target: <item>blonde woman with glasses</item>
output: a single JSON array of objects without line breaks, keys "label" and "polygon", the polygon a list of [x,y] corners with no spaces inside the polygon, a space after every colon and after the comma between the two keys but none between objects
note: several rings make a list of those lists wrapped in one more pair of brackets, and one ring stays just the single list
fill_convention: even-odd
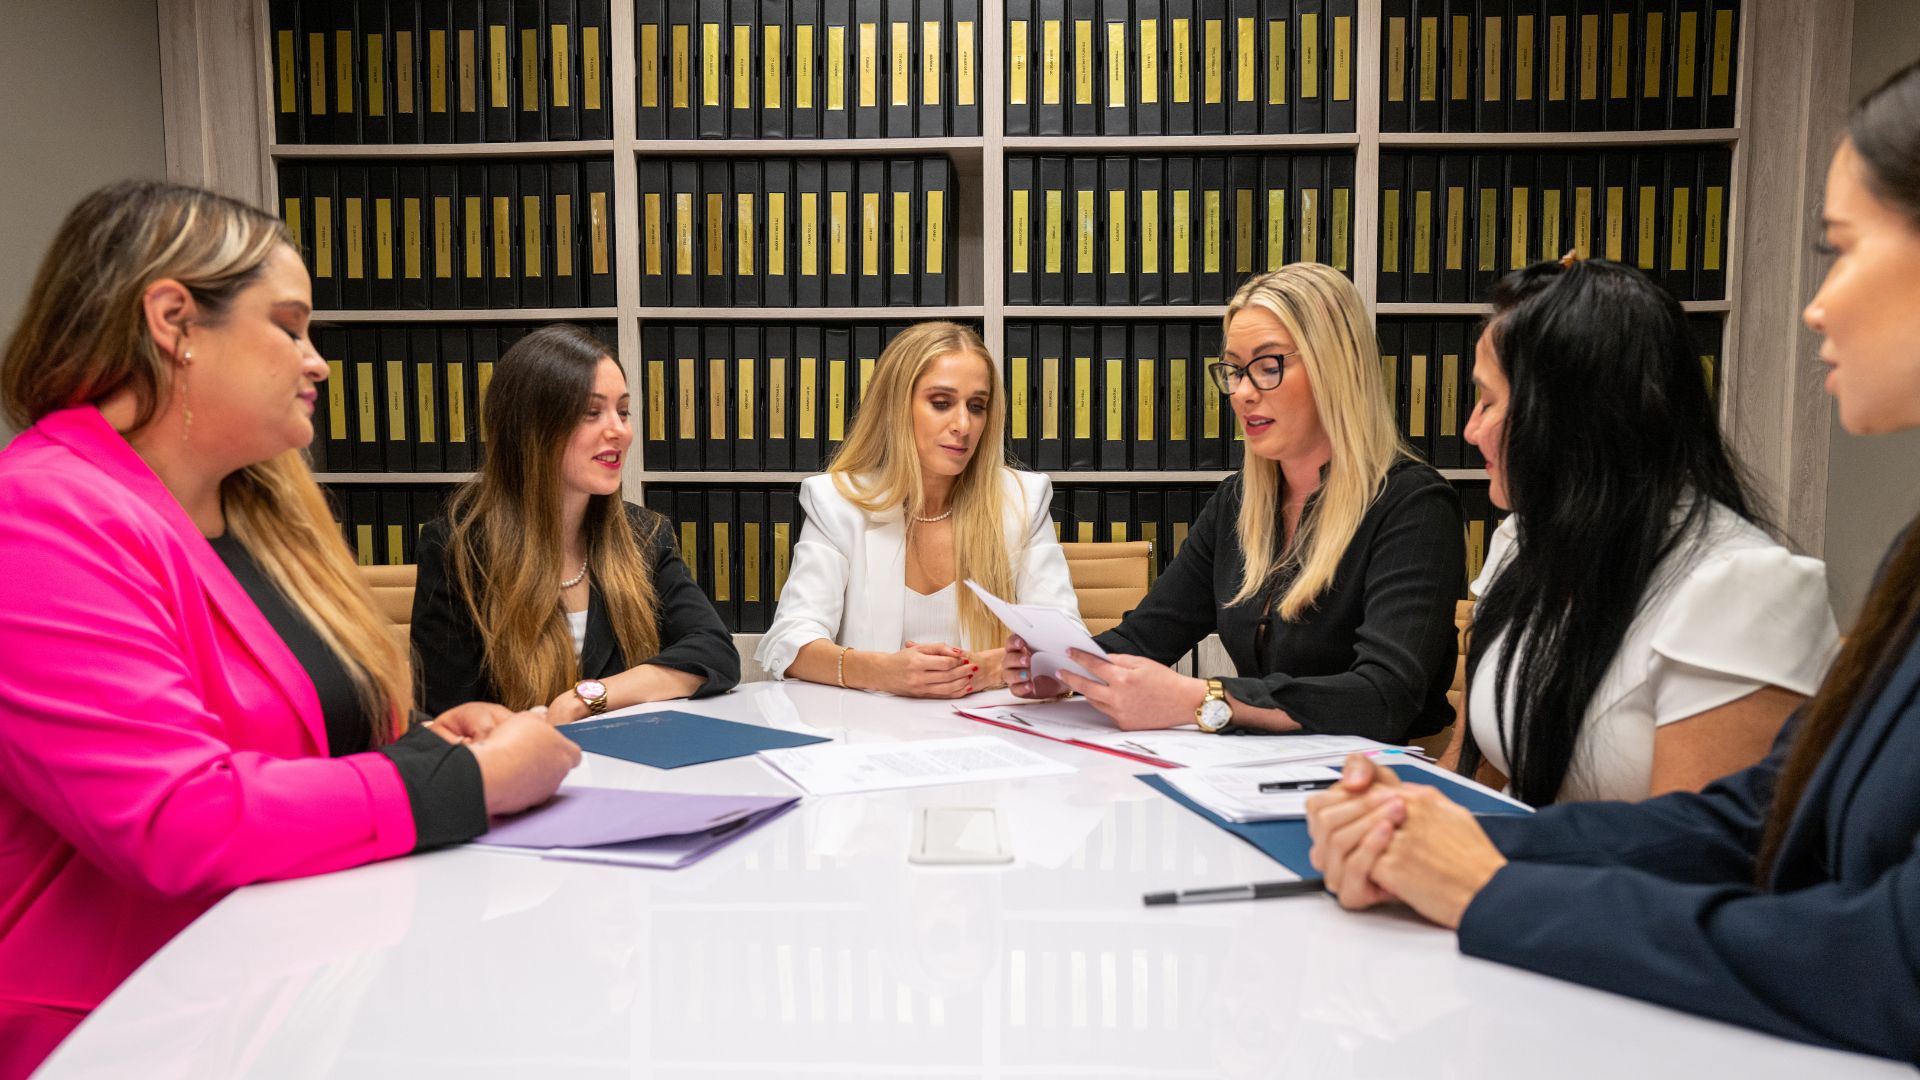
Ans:
[{"label": "blonde woman with glasses", "polygon": [[1077,602],[1050,518],[1051,483],[1045,476],[1012,470],[1003,460],[1004,406],[991,357],[975,332],[951,322],[927,322],[907,328],[884,349],[850,436],[825,473],[803,482],[800,495],[805,521],[773,624],[758,646],[757,662],[776,677],[917,697],[951,698],[1002,685],[1004,627],[962,583],[970,579],[1009,601],[1053,607],[1079,619]]},{"label": "blonde woman with glasses", "polygon": [[[1437,733],[1454,719],[1446,696],[1456,659],[1454,607],[1464,592],[1464,544],[1458,496],[1436,470],[1414,459],[1397,435],[1383,384],[1376,340],[1361,299],[1351,282],[1325,264],[1295,264],[1250,280],[1235,295],[1224,318],[1224,359],[1209,371],[1245,430],[1247,454],[1241,472],[1223,482],[1194,522],[1187,540],[1138,608],[1097,640],[1111,657],[1074,656],[1102,681],[1073,675],[1029,677],[1030,651],[1018,638],[1008,639],[1005,666],[1014,693],[1040,697],[1076,690],[1126,730],[1196,725],[1208,732],[1351,734],[1393,743]],[[1232,677],[1193,678],[1168,666],[1216,631],[1235,667]]]}]

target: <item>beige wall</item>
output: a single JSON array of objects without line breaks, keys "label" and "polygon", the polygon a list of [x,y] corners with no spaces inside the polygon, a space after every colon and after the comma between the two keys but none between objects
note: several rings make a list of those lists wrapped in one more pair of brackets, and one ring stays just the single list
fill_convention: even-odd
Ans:
[{"label": "beige wall", "polygon": [[[161,104],[156,0],[5,0],[7,23],[0,44],[0,170],[0,250],[8,254],[0,263],[0,339],[11,335],[34,274],[57,225],[78,198],[107,182],[130,177],[164,177],[165,162]],[[0,445],[14,434],[0,419]]]},{"label": "beige wall", "polygon": [[[1870,437],[1849,436],[1841,427],[1836,413],[1832,424],[1825,552],[1835,611],[1844,629],[1852,623],[1881,556],[1900,528],[1920,511],[1920,432]],[[1910,0],[1855,0],[1851,90],[1856,99],[1894,71],[1920,57],[1920,4]]]}]

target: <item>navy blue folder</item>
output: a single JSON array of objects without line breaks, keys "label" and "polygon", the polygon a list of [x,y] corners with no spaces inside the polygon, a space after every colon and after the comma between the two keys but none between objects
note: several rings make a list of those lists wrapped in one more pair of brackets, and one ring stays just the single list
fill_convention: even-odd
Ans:
[{"label": "navy blue folder", "polygon": [[750,755],[766,749],[789,748],[830,741],[824,738],[686,712],[670,710],[586,720],[557,728],[585,751],[667,769]]},{"label": "navy blue folder", "polygon": [[[1242,823],[1232,823],[1192,801],[1156,773],[1136,777],[1201,817],[1247,842],[1304,879],[1317,880],[1323,875],[1308,861],[1312,843],[1306,822],[1300,819]],[[1389,765],[1403,780],[1435,786],[1452,799],[1476,814],[1523,814],[1531,811],[1493,797],[1482,791],[1414,765]]]}]

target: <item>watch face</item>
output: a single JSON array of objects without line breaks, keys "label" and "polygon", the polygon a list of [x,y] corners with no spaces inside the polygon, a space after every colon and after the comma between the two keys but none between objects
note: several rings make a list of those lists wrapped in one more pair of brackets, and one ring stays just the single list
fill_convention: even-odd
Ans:
[{"label": "watch face", "polygon": [[585,680],[576,685],[575,692],[584,699],[595,699],[606,696],[606,688],[602,682],[595,680]]},{"label": "watch face", "polygon": [[1231,719],[1231,704],[1222,700],[1207,701],[1202,707],[1199,719],[1200,726],[1207,731],[1217,731],[1227,725]]}]

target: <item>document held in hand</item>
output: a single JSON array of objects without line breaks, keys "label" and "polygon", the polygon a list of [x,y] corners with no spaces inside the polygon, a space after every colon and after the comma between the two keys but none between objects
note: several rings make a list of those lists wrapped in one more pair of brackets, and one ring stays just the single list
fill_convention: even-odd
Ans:
[{"label": "document held in hand", "polygon": [[969,579],[965,583],[1012,632],[1023,639],[1033,654],[1030,672],[1032,677],[1055,676],[1061,669],[1106,685],[1085,668],[1068,657],[1068,649],[1076,649],[1101,657],[1107,655],[1078,621],[1056,609],[1033,605],[1014,604],[1003,600]]}]

